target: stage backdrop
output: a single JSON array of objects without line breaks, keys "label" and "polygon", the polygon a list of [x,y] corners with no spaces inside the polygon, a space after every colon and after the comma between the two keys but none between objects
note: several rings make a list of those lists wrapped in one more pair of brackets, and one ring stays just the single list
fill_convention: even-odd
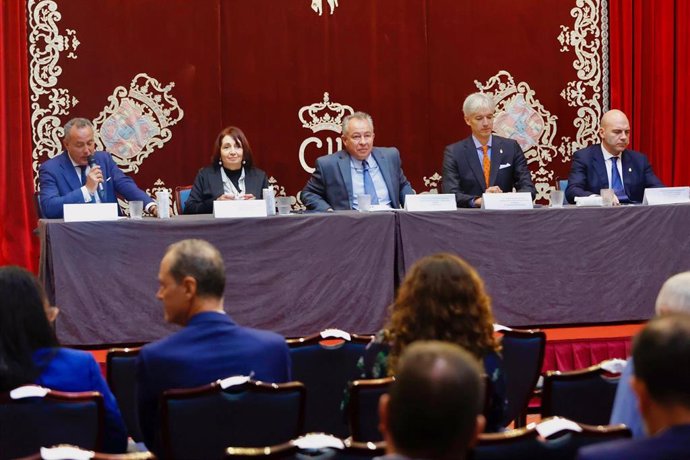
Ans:
[{"label": "stage backdrop", "polygon": [[243,128],[255,152],[256,164],[266,171],[280,194],[298,198],[317,157],[340,149],[340,120],[354,110],[366,111],[374,117],[377,145],[399,147],[405,172],[417,191],[440,191],[443,147],[470,134],[459,109],[465,96],[477,90],[492,94],[498,103],[496,133],[516,139],[523,146],[541,201],[558,179],[567,177],[573,151],[597,141],[596,125],[607,106],[607,1],[495,0],[488,2],[460,2],[456,0],[126,0],[28,0],[28,17],[33,167],[60,152],[61,126],[71,117],[82,116],[95,121],[99,146],[111,152],[122,169],[149,193],[192,183],[198,169],[209,163],[213,142],[219,129],[230,124]]}]

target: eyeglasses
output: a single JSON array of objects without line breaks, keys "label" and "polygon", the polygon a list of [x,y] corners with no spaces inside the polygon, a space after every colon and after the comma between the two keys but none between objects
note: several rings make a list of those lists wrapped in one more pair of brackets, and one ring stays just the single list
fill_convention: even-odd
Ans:
[{"label": "eyeglasses", "polygon": [[372,141],[370,140],[374,137],[373,133],[358,134],[358,133],[350,136],[349,135],[350,139],[356,143],[358,143],[362,140],[367,141],[365,142]]}]

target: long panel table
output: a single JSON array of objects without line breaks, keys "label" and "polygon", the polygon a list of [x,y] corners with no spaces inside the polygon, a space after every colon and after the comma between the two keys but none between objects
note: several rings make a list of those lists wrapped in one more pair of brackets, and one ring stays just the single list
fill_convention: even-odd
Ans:
[{"label": "long panel table", "polygon": [[239,324],[268,329],[290,336],[309,334],[330,326],[356,332],[372,332],[383,325],[396,283],[416,259],[435,252],[448,251],[461,255],[478,269],[493,300],[496,321],[513,326],[604,323],[648,319],[653,313],[655,295],[665,279],[672,274],[690,269],[690,205],[608,207],[604,208],[540,208],[522,211],[463,210],[432,213],[383,212],[371,213],[343,212],[244,219],[214,219],[209,216],[181,216],[170,219],[121,220],[116,222],[66,223],[61,220],[42,220],[39,224],[42,248],[40,271],[50,299],[63,310],[57,324],[58,337],[63,344],[94,345],[151,341],[167,335],[176,328],[164,324],[161,304],[155,299],[159,263],[168,245],[183,238],[204,238],[220,248],[227,270],[225,309]]}]

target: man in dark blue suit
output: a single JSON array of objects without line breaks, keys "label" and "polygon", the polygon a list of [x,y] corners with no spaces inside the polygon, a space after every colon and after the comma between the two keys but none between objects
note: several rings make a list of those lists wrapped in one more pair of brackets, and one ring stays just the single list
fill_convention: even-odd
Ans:
[{"label": "man in dark blue suit", "polygon": [[495,193],[510,192],[514,189],[518,192],[531,192],[533,200],[536,195],[536,190],[532,182],[529,169],[522,150],[516,141],[492,134],[495,104],[491,96],[484,93],[473,93],[466,98],[463,104],[464,120],[471,129],[472,135],[445,148],[443,166],[443,192],[455,194],[457,207],[481,207],[483,193]]},{"label": "man in dark blue suit", "polygon": [[[134,181],[120,170],[107,152],[95,152],[94,129],[90,121],[83,118],[75,118],[65,123],[63,143],[66,151],[42,164],[39,170],[40,196],[40,204],[45,218],[63,218],[63,204],[68,204],[98,202],[117,203],[117,193],[130,201],[134,200],[143,201],[146,212],[155,215],[157,211],[155,202],[147,194],[137,187]],[[93,156],[92,164],[88,161]]]},{"label": "man in dark blue suit", "polygon": [[580,450],[578,458],[582,460],[605,460],[609,459],[644,460],[673,460],[690,458],[690,315],[677,313],[658,317],[650,321],[644,329],[634,338],[633,347],[634,373],[630,383],[637,395],[639,408],[643,418],[645,427],[650,437],[641,439],[616,441],[588,446]]},{"label": "man in dark blue suit", "polygon": [[392,148],[373,147],[374,137],[373,121],[367,113],[357,112],[344,118],[342,138],[345,149],[317,159],[315,170],[301,193],[301,200],[309,210],[324,211],[359,209],[357,195],[366,194],[371,195],[371,203],[397,208],[403,206],[406,195],[415,193],[402,170],[399,150]]},{"label": "man in dark blue suit", "polygon": [[238,326],[223,310],[223,295],[225,284],[225,272],[222,257],[215,247],[203,240],[184,240],[170,246],[160,264],[158,298],[163,303],[166,321],[185,327],[168,337],[147,345],[141,349],[137,363],[139,414],[141,428],[146,446],[155,453],[160,453],[159,445],[160,427],[158,402],[163,391],[174,388],[189,388],[208,384],[216,380],[237,375],[251,375],[254,379],[266,382],[285,382],[290,380],[290,358],[285,339],[276,333]]},{"label": "man in dark blue suit", "polygon": [[619,203],[642,203],[645,188],[665,187],[655,174],[645,155],[637,151],[627,150],[630,136],[630,126],[626,115],[619,110],[614,109],[606,113],[602,118],[599,131],[602,143],[575,152],[568,181],[566,196],[568,202],[575,203],[575,197],[583,197],[599,194],[601,189],[613,189]]}]

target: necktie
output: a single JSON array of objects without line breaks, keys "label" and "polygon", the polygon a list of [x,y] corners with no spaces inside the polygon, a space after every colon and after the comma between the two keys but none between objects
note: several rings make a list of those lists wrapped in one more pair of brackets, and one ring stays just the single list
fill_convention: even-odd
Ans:
[{"label": "necktie", "polygon": [[86,176],[85,172],[87,167],[86,165],[80,165],[79,167],[81,171],[80,173],[81,183],[82,186],[86,184]]},{"label": "necktie", "polygon": [[369,166],[367,161],[363,159],[362,163],[363,169],[363,174],[364,188],[365,194],[371,195],[371,204],[379,204],[378,196],[377,196],[375,187],[373,181],[369,172]]},{"label": "necktie", "polygon": [[487,189],[489,187],[490,167],[490,160],[488,154],[488,145],[484,145],[482,146],[483,154],[483,170],[486,186]]},{"label": "necktie", "polygon": [[625,191],[617,166],[618,157],[611,157],[612,166],[611,173],[611,187],[621,203],[630,201]]}]

